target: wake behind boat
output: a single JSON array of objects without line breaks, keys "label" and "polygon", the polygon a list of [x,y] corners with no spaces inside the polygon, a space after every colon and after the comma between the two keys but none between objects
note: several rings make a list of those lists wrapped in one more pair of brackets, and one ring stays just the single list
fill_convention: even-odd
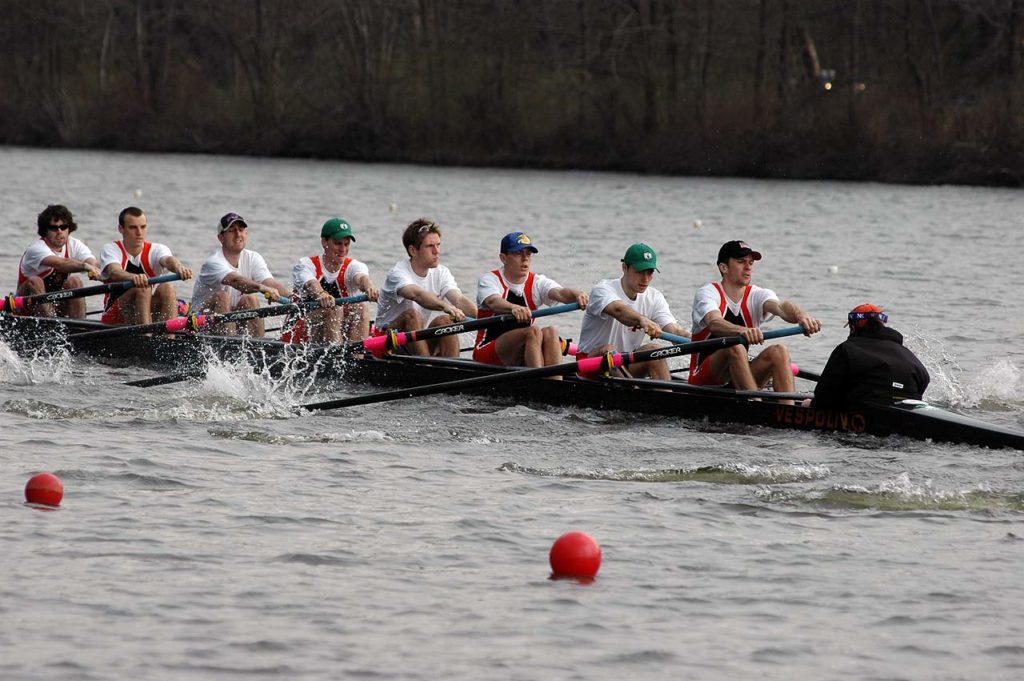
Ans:
[{"label": "wake behind boat", "polygon": [[[808,393],[778,393],[770,391],[745,391],[692,385],[680,380],[664,381],[570,375],[560,382],[539,378],[497,382],[457,391],[499,400],[622,411],[725,424],[745,424],[783,429],[886,436],[899,435],[916,439],[1024,450],[1024,434],[917,400],[904,400],[888,403],[866,403],[842,410],[801,407],[798,401],[812,396]],[[278,372],[293,370],[311,372],[319,380],[339,380],[349,384],[404,389],[488,376],[510,376],[523,368],[481,364],[468,359],[391,355],[376,358],[355,345],[289,344],[274,340],[187,333],[164,336],[83,334],[87,331],[112,328],[96,322],[57,320],[52,318],[4,317],[0,322],[0,338],[22,353],[44,345],[65,341],[73,351],[113,362],[174,371],[182,378],[204,374],[208,356],[244,361]],[[302,369],[296,369],[296,359],[301,359]]]}]

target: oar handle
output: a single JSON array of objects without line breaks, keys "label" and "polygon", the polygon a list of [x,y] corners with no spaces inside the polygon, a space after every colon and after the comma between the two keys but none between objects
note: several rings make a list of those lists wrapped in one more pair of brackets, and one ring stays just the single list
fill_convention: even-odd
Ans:
[{"label": "oar handle", "polygon": [[[803,328],[798,326],[794,326],[764,332],[763,336],[765,340],[769,340],[777,338],[795,335],[804,332]],[[692,342],[691,340],[679,335],[674,334],[667,332],[662,332],[660,338],[670,342],[679,344]]]},{"label": "oar handle", "polygon": [[[368,300],[368,294],[360,294],[352,296],[335,298],[335,304],[339,306],[354,303],[363,302]],[[287,296],[274,297],[267,293],[268,301],[277,303],[283,305],[289,305],[297,303]],[[308,303],[311,305],[306,309],[314,309],[321,306],[319,301],[310,300],[308,301],[299,301],[298,305]]]}]

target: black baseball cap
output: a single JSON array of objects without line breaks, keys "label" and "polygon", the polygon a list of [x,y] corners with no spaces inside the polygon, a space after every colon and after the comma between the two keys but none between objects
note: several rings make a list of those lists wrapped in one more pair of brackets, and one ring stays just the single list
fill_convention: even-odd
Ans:
[{"label": "black baseball cap", "polygon": [[730,258],[734,258],[738,259],[746,257],[748,255],[752,255],[754,260],[762,260],[762,254],[753,250],[746,241],[733,240],[726,243],[721,247],[718,254],[717,263],[727,263]]}]

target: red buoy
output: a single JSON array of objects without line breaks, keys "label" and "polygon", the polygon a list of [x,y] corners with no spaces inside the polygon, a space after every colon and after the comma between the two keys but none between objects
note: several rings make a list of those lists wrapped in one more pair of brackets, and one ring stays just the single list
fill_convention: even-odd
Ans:
[{"label": "red buoy", "polygon": [[58,477],[50,473],[45,472],[34,475],[27,483],[25,489],[25,497],[28,502],[54,506],[59,506],[63,496],[63,485]]},{"label": "red buoy", "polygon": [[594,578],[600,567],[602,554],[600,547],[595,539],[586,533],[578,531],[574,531],[565,534],[558,538],[551,547],[549,558],[552,571],[552,576],[557,578],[566,577],[589,579]]}]

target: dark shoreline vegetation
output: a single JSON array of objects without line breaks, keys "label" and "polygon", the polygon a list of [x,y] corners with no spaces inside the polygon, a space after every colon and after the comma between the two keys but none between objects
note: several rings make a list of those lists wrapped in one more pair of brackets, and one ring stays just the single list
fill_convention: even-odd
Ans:
[{"label": "dark shoreline vegetation", "polygon": [[1024,0],[692,0],[88,0],[0,0],[0,143],[33,146],[304,157],[441,164],[620,170],[674,174],[1024,186]]}]

